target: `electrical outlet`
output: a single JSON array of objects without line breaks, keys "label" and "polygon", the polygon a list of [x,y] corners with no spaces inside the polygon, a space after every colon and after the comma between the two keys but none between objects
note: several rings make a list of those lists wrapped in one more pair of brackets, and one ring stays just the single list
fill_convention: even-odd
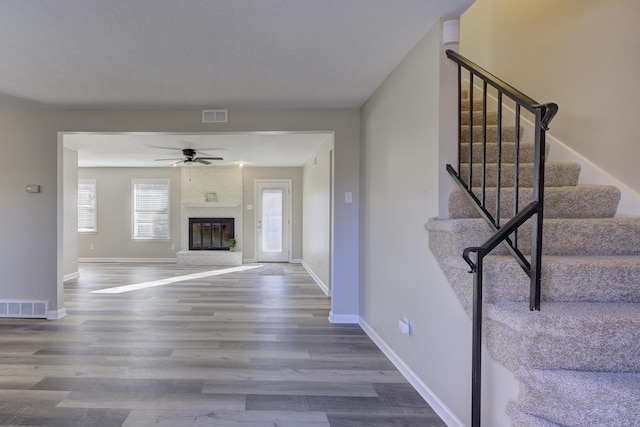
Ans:
[{"label": "electrical outlet", "polygon": [[411,330],[410,323],[408,318],[404,317],[403,319],[399,321],[398,326],[400,332],[404,335],[409,335],[411,334]]},{"label": "electrical outlet", "polygon": [[173,243],[170,248],[172,249],[170,250],[175,250],[175,246]]},{"label": "electrical outlet", "polygon": [[94,244],[90,244],[89,247],[90,250],[94,250]]}]

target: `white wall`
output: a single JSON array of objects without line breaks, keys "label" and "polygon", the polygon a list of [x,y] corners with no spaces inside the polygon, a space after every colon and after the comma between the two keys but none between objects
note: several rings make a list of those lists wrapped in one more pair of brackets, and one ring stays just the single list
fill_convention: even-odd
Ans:
[{"label": "white wall", "polygon": [[63,157],[64,201],[64,220],[63,265],[63,276],[71,278],[77,276],[78,272],[78,219],[77,215],[78,211],[77,201],[78,189],[78,153],[70,149],[64,149]]},{"label": "white wall", "polygon": [[[2,110],[0,114],[0,185],[0,196],[2,203],[0,210],[0,269],[2,276],[0,283],[0,299],[48,300],[50,310],[58,310],[58,285],[62,279],[62,254],[58,255],[63,249],[57,245],[58,228],[57,215],[62,210],[62,189],[58,187],[57,159],[62,160],[62,151],[58,152],[56,144],[57,136],[55,129],[43,134],[39,125],[22,121],[25,112]],[[41,193],[25,193],[26,184],[41,184]],[[58,206],[58,194],[61,200]]]},{"label": "white wall", "polygon": [[640,156],[640,148],[635,127],[640,86],[636,82],[640,69],[640,56],[637,52],[640,41],[640,27],[636,24],[640,13],[640,2],[633,0],[608,1],[604,0],[477,0],[463,15],[461,21],[460,53],[540,102],[556,102],[559,106],[558,114],[551,124],[550,134],[636,191],[640,191],[640,176],[637,161]]},{"label": "white wall", "polygon": [[[327,136],[327,141],[318,149],[313,157],[304,165],[303,172],[304,187],[303,192],[304,203],[303,210],[304,214],[303,227],[304,232],[303,253],[303,260],[305,268],[313,275],[325,292],[330,293],[331,289],[331,185],[333,136]],[[331,313],[332,322],[340,320]]]},{"label": "white wall", "polygon": [[[441,51],[439,25],[436,25],[400,64],[362,108],[361,125],[362,144],[361,149],[361,278],[360,311],[364,323],[388,350],[396,355],[422,385],[423,395],[431,393],[430,402],[451,425],[461,422],[468,424],[470,419],[470,353],[471,331],[470,322],[429,249],[424,223],[438,214],[440,128],[440,68],[445,56]],[[397,322],[405,317],[409,318],[412,328],[411,336],[400,335]]]},{"label": "white wall", "polygon": [[[175,259],[176,253],[180,248],[180,200],[181,187],[180,168],[163,168],[78,168],[78,175],[79,179],[95,179],[97,190],[97,233],[78,233],[78,256],[82,259],[96,258],[131,259],[143,259],[154,258]],[[132,239],[132,204],[131,183],[133,179],[170,179],[170,241],[149,241]],[[175,249],[170,249],[173,244]],[[65,216],[70,212],[66,211]]]}]

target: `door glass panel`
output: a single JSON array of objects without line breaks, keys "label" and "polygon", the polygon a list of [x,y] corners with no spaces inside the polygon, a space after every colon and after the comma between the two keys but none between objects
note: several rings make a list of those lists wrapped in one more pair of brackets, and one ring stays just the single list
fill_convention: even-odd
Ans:
[{"label": "door glass panel", "polygon": [[282,230],[282,223],[283,191],[279,189],[264,189],[262,193],[262,248],[264,252],[283,252]]}]

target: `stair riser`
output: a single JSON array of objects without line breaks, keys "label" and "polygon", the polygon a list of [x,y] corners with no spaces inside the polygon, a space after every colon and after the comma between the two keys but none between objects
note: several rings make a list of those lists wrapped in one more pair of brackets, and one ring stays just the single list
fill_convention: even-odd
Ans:
[{"label": "stair riser", "polygon": [[[502,142],[515,142],[515,126],[502,126]],[[498,142],[498,127],[494,125],[488,125],[486,128],[486,141],[491,142]],[[483,126],[473,126],[472,133],[473,131],[473,142],[483,142]],[[469,126],[462,125],[461,128],[461,139],[463,143],[469,142]],[[521,138],[522,136],[523,129],[521,129]]]},{"label": "stair riser", "polygon": [[520,369],[517,376],[521,384],[517,405],[520,411],[531,414],[554,414],[554,420],[562,425],[581,426],[629,426],[638,425],[640,421],[640,386],[640,374],[625,373],[621,374],[567,371],[561,370],[548,370]]},{"label": "stair riser", "polygon": [[[565,220],[551,219],[545,220],[543,228],[543,254],[550,255],[640,255],[640,240],[636,237],[640,235],[640,221],[625,219],[615,218],[608,220]],[[456,224],[454,229],[447,231],[437,231],[429,234],[430,238],[438,239],[443,250],[446,246],[449,255],[461,255],[465,248],[483,244],[493,233],[490,227],[481,220],[451,220],[455,221],[464,221],[464,224]],[[530,254],[531,228],[529,221],[522,226],[518,236],[519,248],[525,254]],[[491,255],[504,255],[508,253],[502,244],[493,251]],[[447,236],[438,236],[442,232]]]},{"label": "stair riser", "polygon": [[[474,109],[473,114],[473,125],[482,125],[484,119],[482,110]],[[487,111],[486,120],[486,125],[497,125],[497,111]],[[468,109],[463,111],[461,115],[461,125],[469,125],[470,119]],[[503,117],[503,124],[505,120],[505,117]]]},{"label": "stair riser", "polygon": [[[635,258],[618,262],[612,259],[602,259],[596,258],[591,261],[586,258],[545,257],[543,261],[541,286],[542,300],[546,302],[601,302],[640,303],[640,285],[635,278],[640,277],[640,259]],[[519,265],[512,258],[494,257],[487,257],[484,266],[485,297],[488,302],[513,301],[528,301],[530,281]]]},{"label": "stair riser", "polygon": [[[577,186],[580,170],[580,165],[571,163],[549,163],[545,165],[545,186],[552,187]],[[532,163],[520,164],[519,177],[519,187],[532,187],[534,183],[534,168]],[[514,186],[514,181],[515,169],[513,164],[503,164],[501,172],[501,187]],[[486,187],[495,187],[497,182],[497,168],[495,164],[488,164],[486,172]],[[482,181],[482,169],[480,165],[472,165],[472,182],[474,186],[479,186]],[[468,178],[468,164],[463,164],[460,168],[460,176],[466,181]]]},{"label": "stair riser", "polygon": [[543,418],[536,417],[532,415],[523,412],[517,409],[515,402],[510,402],[507,407],[507,412],[511,419],[511,427],[563,427],[558,424],[554,423],[548,421]]},{"label": "stair riser", "polygon": [[[521,142],[520,147],[520,163],[534,163],[534,151],[535,147],[533,143],[527,142]],[[515,163],[515,143],[511,142],[503,142],[501,156],[503,162]],[[487,143],[486,150],[486,163],[497,163],[498,153],[498,147],[496,143]],[[473,144],[473,153],[472,162],[475,164],[482,164],[482,144],[480,143]],[[461,144],[461,163],[469,164],[469,143]]]},{"label": "stair riser", "polygon": [[[474,111],[482,111],[483,105],[483,103],[482,99],[474,99],[473,102],[473,107]],[[469,99],[462,99],[461,106],[462,110],[464,111],[468,111],[470,106],[470,103]]]},{"label": "stair riser", "polygon": [[[561,257],[544,257],[542,262],[542,302],[588,302],[603,303],[607,302],[630,303],[640,303],[640,285],[635,278],[640,277],[640,259],[636,258],[617,264],[615,260],[604,260],[596,257],[592,262],[583,258],[568,259]],[[484,261],[484,301],[489,302],[518,301],[525,302],[529,301],[529,293],[530,279],[513,258],[489,256]],[[469,268],[461,258],[449,260],[448,264],[443,270],[463,305],[471,308],[473,275],[468,272]]]},{"label": "stair riser", "polygon": [[[620,198],[620,192],[616,187],[602,186],[591,186],[587,187],[550,187],[545,190],[545,218],[609,218],[615,215]],[[449,198],[449,210],[451,218],[479,218],[479,214],[462,190],[456,189],[451,194]],[[514,190],[511,188],[501,190],[500,205],[500,218],[509,218],[513,216]],[[496,188],[487,188],[485,194],[485,208],[495,216],[496,196]],[[529,188],[521,188],[519,192],[519,204],[520,210],[533,200],[533,190]],[[481,193],[480,189],[474,189],[475,194],[481,201]]]},{"label": "stair riser", "polygon": [[546,333],[524,334],[492,319],[487,319],[484,323],[485,341],[493,358],[513,371],[522,366],[544,369],[560,369],[621,372],[640,371],[640,346],[629,344],[640,342],[640,321],[622,323],[613,319],[578,323],[570,325],[549,325],[549,329]]}]

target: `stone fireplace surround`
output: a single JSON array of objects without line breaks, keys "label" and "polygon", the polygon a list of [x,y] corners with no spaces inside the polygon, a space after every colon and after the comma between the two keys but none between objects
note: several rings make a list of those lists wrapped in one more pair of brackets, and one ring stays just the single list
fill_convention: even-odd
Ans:
[{"label": "stone fireplace surround", "polygon": [[[183,167],[181,173],[181,249],[177,254],[177,263],[181,265],[211,265],[230,266],[242,264],[242,187],[242,170],[236,167],[193,166],[195,167]],[[189,217],[217,217],[234,218],[235,226],[235,238],[238,242],[235,252],[225,251],[206,251],[200,250],[188,251]],[[206,202],[206,193],[216,192],[218,202]]]}]

